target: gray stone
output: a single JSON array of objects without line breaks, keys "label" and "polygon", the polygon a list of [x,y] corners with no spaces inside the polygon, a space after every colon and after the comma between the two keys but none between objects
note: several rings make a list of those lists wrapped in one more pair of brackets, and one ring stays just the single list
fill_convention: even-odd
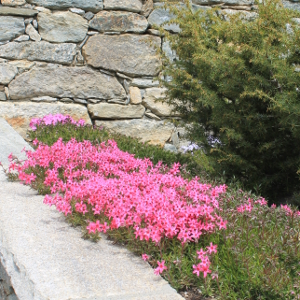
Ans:
[{"label": "gray stone", "polygon": [[100,32],[125,32],[142,33],[146,31],[148,26],[147,20],[145,17],[135,13],[120,11],[100,11],[89,23],[89,27],[96,30]]},{"label": "gray stone", "polygon": [[[0,141],[1,139],[0,148],[0,162],[6,167],[8,167],[9,163],[8,156],[12,153],[17,156],[22,160],[22,159],[26,159],[25,153],[21,151],[25,146],[26,150],[33,150],[15,130],[2,118],[0,116]],[[1,111],[1,107],[7,105],[7,103],[1,103],[0,108],[0,113]],[[2,240],[0,245],[2,246]],[[1,260],[0,263],[1,265]]]},{"label": "gray stone", "polygon": [[36,6],[35,9],[40,12],[48,13],[52,13],[52,11],[51,10],[44,7],[42,7]]},{"label": "gray stone", "polygon": [[45,41],[37,42],[29,42],[17,43],[19,42],[12,42],[5,45],[0,46],[0,57],[11,59],[26,59],[32,61],[36,60],[38,61],[42,61],[58,63],[67,64],[71,64],[73,60],[76,53],[76,45],[68,43],[56,44],[52,44]]},{"label": "gray stone", "polygon": [[170,138],[174,129],[174,125],[168,122],[143,119],[132,119],[134,120],[112,121],[97,121],[95,122],[97,126],[103,126],[108,129],[114,132],[125,135],[140,139],[142,143],[143,142],[149,142],[150,144],[154,144],[163,146]]},{"label": "gray stone", "polygon": [[284,7],[287,8],[295,10],[300,11],[300,3],[297,1],[289,2],[291,1],[282,1]]},{"label": "gray stone", "polygon": [[37,10],[22,8],[17,8],[0,6],[0,17],[1,15],[4,16],[10,15],[17,16],[23,16],[25,17],[34,16],[38,14],[38,12]]},{"label": "gray stone", "polygon": [[35,67],[28,72],[22,74],[15,78],[9,85],[10,96],[12,100],[30,99],[35,97],[48,96],[56,98],[79,98],[83,99],[92,98],[107,99],[120,98],[126,98],[126,94],[123,88],[116,78],[98,72],[88,67],[66,67],[55,65],[48,65],[44,67]]},{"label": "gray stone", "polygon": [[44,96],[40,97],[36,97],[31,99],[31,101],[38,102],[54,102],[58,101],[58,98],[55,98],[47,96]]},{"label": "gray stone", "polygon": [[27,2],[24,0],[1,0],[1,4],[4,6],[20,6],[25,4]]},{"label": "gray stone", "polygon": [[[51,114],[58,114],[58,113],[72,116],[75,120],[84,119],[86,123],[91,124],[90,118],[88,114],[87,109],[85,106],[78,104],[68,104],[57,102],[53,103],[33,102],[9,102],[7,101],[0,104],[0,118],[4,118],[22,137],[26,138],[26,133],[29,128],[29,123],[32,118],[39,118],[46,115]],[[2,143],[0,143],[1,148]],[[1,246],[0,251],[1,253]]]},{"label": "gray stone", "polygon": [[143,5],[141,1],[142,0],[104,0],[104,9],[119,10],[125,10],[139,13],[142,9]]},{"label": "gray stone", "polygon": [[13,61],[10,61],[9,64],[11,66],[17,67],[18,71],[19,75],[20,74],[31,69],[34,65],[35,67],[36,62],[33,62],[25,60],[17,60]]},{"label": "gray stone", "polygon": [[83,48],[83,54],[88,64],[94,67],[107,69],[134,76],[156,76],[159,72],[161,68],[161,61],[157,50],[160,46],[161,42],[161,38],[150,35],[141,35],[126,34],[119,36],[114,36],[98,35],[90,37]]},{"label": "gray stone", "polygon": [[75,98],[73,99],[75,103],[78,103],[86,105],[88,102],[87,100],[79,98]]},{"label": "gray stone", "polygon": [[170,42],[167,40],[163,39],[162,48],[163,51],[165,55],[169,60],[171,62],[175,61],[178,58],[175,51],[171,49]]},{"label": "gray stone", "polygon": [[60,99],[59,100],[59,101],[67,103],[71,103],[74,101],[70,98],[62,98]]},{"label": "gray stone", "polygon": [[22,35],[17,38],[13,40],[16,42],[21,42],[28,41],[30,39],[28,35]]},{"label": "gray stone", "polygon": [[7,100],[5,92],[0,92],[0,101],[6,101]]},{"label": "gray stone", "polygon": [[254,4],[254,0],[192,0],[193,3],[201,5],[221,4],[234,5],[252,5]]},{"label": "gray stone", "polygon": [[69,11],[72,11],[70,12],[75,13],[83,16],[85,13],[85,11],[81,9],[75,8],[70,8]]},{"label": "gray stone", "polygon": [[153,0],[143,0],[143,4],[141,13],[143,16],[148,17],[152,11],[153,9]]},{"label": "gray stone", "polygon": [[29,36],[31,40],[38,42],[41,41],[41,37],[34,27],[33,28],[32,24],[28,24],[25,31]]},{"label": "gray stone", "polygon": [[0,42],[9,40],[13,39],[18,36],[24,34],[25,30],[24,18],[23,20],[23,18],[4,16],[0,16]]},{"label": "gray stone", "polygon": [[144,88],[157,87],[159,85],[159,81],[152,78],[134,78],[131,83],[132,86],[135,86],[140,88]]},{"label": "gray stone", "polygon": [[27,25],[32,23],[33,19],[34,18],[26,18],[24,21],[25,25],[27,26]]},{"label": "gray stone", "polygon": [[88,11],[97,12],[103,9],[103,0],[59,0],[61,1],[53,0],[27,0],[28,3],[31,3],[39,6],[46,7],[52,9],[63,9],[75,7],[78,8]]},{"label": "gray stone", "polygon": [[[21,300],[84,300],[177,300],[184,299],[159,276],[155,275],[152,268],[138,256],[134,256],[130,251],[109,241],[103,233],[101,239],[97,244],[81,238],[81,231],[72,227],[65,222],[65,217],[54,209],[43,203],[44,196],[38,195],[36,191],[27,186],[22,185],[18,182],[8,182],[2,170],[0,176],[0,236],[1,244],[0,253],[6,272],[10,277],[17,296]],[[15,151],[16,145],[12,148],[6,147],[7,151],[21,152],[22,144]],[[6,136],[11,136],[10,131]],[[12,140],[8,145],[13,144]]]},{"label": "gray stone", "polygon": [[174,15],[160,6],[156,5],[155,8],[149,16],[148,19],[148,21],[152,28],[154,26],[160,27],[161,26],[166,30],[171,32],[178,33],[180,32],[180,28],[179,25],[175,24],[170,24],[168,25],[166,24],[162,26],[162,24],[169,21],[175,17]]},{"label": "gray stone", "polygon": [[82,17],[77,14],[72,13],[68,11],[69,12],[56,12],[52,14],[43,13],[39,13],[38,16],[39,32],[42,38],[43,39],[52,42],[60,43],[65,42],[79,42],[83,41],[86,36],[88,29],[88,24],[86,20]]},{"label": "gray stone", "polygon": [[224,20],[228,20],[228,16],[229,18],[232,14],[233,15],[239,14],[241,19],[244,20],[249,21],[254,20],[257,16],[258,18],[258,13],[254,12],[245,11],[241,11],[232,9],[222,9],[224,10],[220,10],[219,13],[220,14],[226,19]]},{"label": "gray stone", "polygon": [[89,21],[90,20],[94,17],[94,13],[90,12],[86,12],[88,13],[85,13],[83,17]]},{"label": "gray stone", "polygon": [[164,116],[165,117],[175,115],[179,115],[177,114],[172,112],[173,109],[174,108],[166,103],[161,102],[161,100],[165,98],[165,89],[159,88],[148,88],[150,89],[146,89],[142,104],[147,108],[149,109],[155,114],[162,117]]},{"label": "gray stone", "polygon": [[14,79],[18,72],[18,68],[9,64],[5,63],[0,63],[0,84],[6,85],[8,84]]},{"label": "gray stone", "polygon": [[158,120],[158,121],[162,119],[161,118],[152,113],[150,110],[148,110],[145,112],[145,116],[151,119]]},{"label": "gray stone", "polygon": [[178,152],[177,148],[173,145],[171,144],[167,144],[167,142],[164,146],[164,150],[169,151],[174,153],[178,153]]},{"label": "gray stone", "polygon": [[91,115],[93,119],[125,119],[142,118],[144,114],[145,110],[145,108],[141,105],[123,105],[104,103],[101,103],[97,104],[89,104],[88,106],[88,110]]},{"label": "gray stone", "polygon": [[32,26],[33,25],[35,29],[38,29],[38,25],[37,20],[34,19],[32,22]]},{"label": "gray stone", "polygon": [[129,89],[130,99],[130,103],[133,104],[141,104],[142,102],[142,97],[140,89],[137,87],[130,87]]}]

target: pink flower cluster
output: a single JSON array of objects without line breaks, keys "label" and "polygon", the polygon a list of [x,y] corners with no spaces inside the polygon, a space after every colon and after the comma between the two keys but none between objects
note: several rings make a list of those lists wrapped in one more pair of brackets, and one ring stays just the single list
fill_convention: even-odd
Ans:
[{"label": "pink flower cluster", "polygon": [[47,115],[42,118],[32,118],[30,124],[31,129],[34,131],[36,130],[38,125],[57,125],[55,124],[60,123],[64,124],[68,122],[70,122],[75,125],[79,126],[83,126],[85,125],[85,121],[82,119],[80,119],[77,123],[71,116],[67,115],[57,114],[54,115],[50,114],[48,115]]},{"label": "pink flower cluster", "polygon": [[201,248],[198,252],[197,250],[198,258],[202,261],[198,264],[193,266],[194,271],[192,272],[198,276],[200,275],[200,272],[203,273],[204,278],[206,278],[209,273],[211,273],[210,267],[211,263],[208,255],[212,255],[213,253],[217,253],[217,245],[212,245],[214,244],[210,243],[210,246],[207,247],[207,251],[205,251]]},{"label": "pink flower cluster", "polygon": [[52,195],[46,195],[43,202],[50,205],[55,205],[57,209],[67,215],[73,213],[73,208],[77,213],[85,214],[92,211],[94,215],[105,216],[106,223],[98,221],[89,223],[87,229],[90,233],[103,232],[121,227],[133,227],[136,239],[152,241],[158,244],[162,238],[177,238],[183,244],[192,241],[197,241],[203,233],[212,232],[219,229],[226,228],[226,222],[217,214],[219,206],[218,201],[218,196],[226,191],[226,185],[213,187],[208,184],[202,184],[197,177],[189,181],[179,175],[179,164],[175,164],[169,169],[161,163],[155,165],[148,159],[137,159],[132,155],[118,149],[116,142],[111,140],[94,147],[89,141],[77,142],[74,138],[66,144],[60,139],[50,147],[40,143],[35,152],[27,152],[28,159],[18,169],[20,179],[28,184],[36,180],[35,176],[26,173],[27,168],[39,166],[46,170],[46,176],[44,184],[50,187]]}]

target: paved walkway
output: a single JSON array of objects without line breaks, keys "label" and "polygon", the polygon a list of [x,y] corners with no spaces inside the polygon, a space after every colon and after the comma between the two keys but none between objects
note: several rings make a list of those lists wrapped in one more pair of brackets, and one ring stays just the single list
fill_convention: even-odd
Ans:
[{"label": "paved walkway", "polygon": [[[154,275],[153,270],[148,264],[122,247],[114,245],[103,236],[99,243],[95,243],[82,239],[80,230],[71,227],[64,221],[64,216],[52,208],[43,204],[43,196],[39,195],[33,190],[16,182],[8,182],[2,169],[0,175],[0,259],[10,278],[19,300],[132,300],[175,300],[184,299],[159,276]],[[0,160],[4,160],[5,156],[12,152],[18,154],[26,144],[6,122],[0,119]]]}]

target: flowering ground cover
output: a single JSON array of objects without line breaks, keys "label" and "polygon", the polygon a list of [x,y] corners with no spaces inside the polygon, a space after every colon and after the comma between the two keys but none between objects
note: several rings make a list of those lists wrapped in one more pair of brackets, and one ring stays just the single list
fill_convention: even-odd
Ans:
[{"label": "flowering ground cover", "polygon": [[[28,160],[21,162],[11,155],[11,162],[8,173],[17,172],[19,180],[45,194],[44,204],[53,205],[66,216],[68,222],[82,227],[83,236],[98,241],[101,232],[106,233],[113,240],[124,245],[147,261],[154,269],[155,274],[163,276],[175,288],[180,292],[194,290],[198,297],[214,295],[218,299],[300,299],[300,225],[300,215],[298,210],[286,205],[269,207],[265,199],[239,189],[235,186],[227,186],[202,177],[192,176],[186,172],[187,166],[183,167],[169,158],[169,163],[154,163],[147,157],[136,157],[134,153],[125,152],[120,149],[117,140],[110,139],[110,135],[103,130],[87,128],[82,121],[76,122],[69,117],[59,116],[48,116],[41,119],[36,119],[31,122],[33,143],[36,151],[27,153]],[[47,142],[45,138],[51,129],[54,136],[60,130],[60,126],[68,126],[69,138],[62,136],[55,141]],[[133,152],[138,152],[146,145],[136,143]],[[88,140],[87,132],[91,135],[92,141]]]}]

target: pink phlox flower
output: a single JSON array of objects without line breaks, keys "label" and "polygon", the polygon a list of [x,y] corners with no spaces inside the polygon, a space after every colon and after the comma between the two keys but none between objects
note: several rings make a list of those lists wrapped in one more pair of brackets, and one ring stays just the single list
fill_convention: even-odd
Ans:
[{"label": "pink phlox flower", "polygon": [[209,253],[209,254],[216,253],[217,253],[217,245],[213,245],[211,241],[210,246],[207,247],[207,249]]},{"label": "pink phlox flower", "polygon": [[198,258],[199,259],[201,259],[202,260],[206,254],[206,250],[205,252],[203,249],[202,247],[198,252],[197,250]]},{"label": "pink phlox flower", "polygon": [[146,254],[142,254],[142,259],[145,261],[149,260],[149,256]]},{"label": "pink phlox flower", "polygon": [[157,261],[158,266],[154,271],[155,274],[157,275],[161,274],[164,270],[167,270],[167,267],[163,264],[165,264],[165,262],[163,259],[162,262]]},{"label": "pink phlox flower", "polygon": [[81,201],[80,203],[76,203],[75,206],[75,210],[80,213],[84,214],[88,212],[86,205],[87,204],[85,204]]}]

